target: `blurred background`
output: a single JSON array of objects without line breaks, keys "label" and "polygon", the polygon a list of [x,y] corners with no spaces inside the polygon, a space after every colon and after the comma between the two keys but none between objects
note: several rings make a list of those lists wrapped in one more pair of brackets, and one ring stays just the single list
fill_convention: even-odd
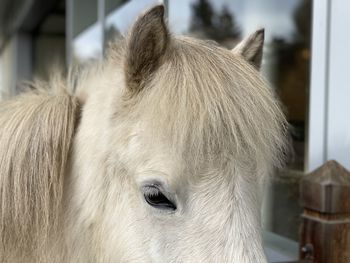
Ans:
[{"label": "blurred background", "polygon": [[[350,45],[350,40],[344,25],[350,23],[346,10],[350,10],[350,4],[345,1],[317,0],[169,0],[164,2],[167,9],[167,19],[172,32],[176,34],[192,35],[199,38],[212,39],[231,49],[243,37],[263,26],[266,30],[266,37],[262,69],[262,73],[270,82],[282,100],[288,120],[292,127],[292,141],[295,154],[291,157],[285,170],[277,172],[268,188],[267,194],[262,213],[266,249],[272,261],[297,260],[299,251],[298,247],[301,207],[299,203],[299,184],[302,177],[328,160],[335,159],[347,168],[350,169],[350,124],[344,121],[350,111],[347,101],[350,97],[346,62],[350,59],[349,52],[344,52]],[[83,65],[90,61],[103,59],[108,42],[124,35],[139,13],[160,1],[148,0],[0,0],[0,81],[1,97],[6,98],[17,94],[21,89],[21,81],[36,78],[47,79],[51,68],[56,65],[66,68],[73,65]]]}]

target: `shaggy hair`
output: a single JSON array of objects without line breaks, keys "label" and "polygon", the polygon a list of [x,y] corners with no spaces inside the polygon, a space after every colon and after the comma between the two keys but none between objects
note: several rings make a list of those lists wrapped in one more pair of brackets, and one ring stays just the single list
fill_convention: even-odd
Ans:
[{"label": "shaggy hair", "polygon": [[[195,160],[199,163],[209,161],[222,162],[234,158],[240,160],[252,161],[260,158],[265,162],[270,163],[278,167],[282,167],[287,147],[286,140],[287,124],[278,100],[272,90],[253,66],[247,63],[244,58],[233,54],[230,50],[219,47],[212,42],[184,37],[179,37],[172,40],[165,56],[164,61],[146,87],[125,103],[133,105],[132,107],[125,107],[127,119],[134,115],[141,116],[154,134],[150,138],[158,138],[162,136],[169,138],[173,145],[174,150],[187,154],[191,161]],[[119,50],[120,61],[125,54]],[[247,163],[251,167],[253,163]]]},{"label": "shaggy hair", "polygon": [[12,99],[0,103],[0,239],[0,259],[11,262],[9,258],[11,254],[20,255],[25,255],[37,250],[46,242],[50,234],[54,234],[57,229],[62,200],[64,176],[77,115],[78,107],[76,100],[67,92],[63,81],[53,77],[50,90],[35,83],[36,89]]}]

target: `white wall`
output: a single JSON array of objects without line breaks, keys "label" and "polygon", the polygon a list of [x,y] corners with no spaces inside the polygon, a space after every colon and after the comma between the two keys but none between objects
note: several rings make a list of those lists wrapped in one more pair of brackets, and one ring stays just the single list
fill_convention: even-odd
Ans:
[{"label": "white wall", "polygon": [[311,87],[310,92],[309,125],[309,135],[307,155],[307,171],[310,171],[322,165],[325,161],[334,159],[350,171],[350,65],[350,35],[347,30],[350,24],[350,1],[346,0],[318,0],[313,2],[314,7],[313,14],[313,33]]}]

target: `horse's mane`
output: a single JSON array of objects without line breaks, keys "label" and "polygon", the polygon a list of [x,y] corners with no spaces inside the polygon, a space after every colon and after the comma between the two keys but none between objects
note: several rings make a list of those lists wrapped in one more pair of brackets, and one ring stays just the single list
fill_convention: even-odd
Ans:
[{"label": "horse's mane", "polygon": [[264,163],[273,164],[280,167],[283,163],[284,155],[287,150],[286,138],[287,124],[278,100],[273,91],[254,68],[240,56],[235,57],[230,51],[208,42],[185,37],[179,37],[173,41],[171,49],[168,53],[164,63],[159,69],[147,90],[140,94],[137,110],[143,115],[148,115],[147,122],[151,123],[156,134],[150,137],[157,138],[163,134],[171,137],[175,149],[188,149],[190,162],[197,158],[207,160],[212,156],[216,156],[216,163],[233,157],[238,163],[247,162],[249,167],[253,167],[251,161],[259,159]]},{"label": "horse's mane", "polygon": [[44,84],[34,83],[35,89],[14,98],[0,103],[0,233],[0,260],[8,254],[19,252],[23,255],[28,251],[39,248],[41,244],[45,243],[50,233],[57,228],[62,198],[64,173],[66,168],[68,157],[78,111],[78,104],[75,98],[69,94],[62,79],[53,78],[52,82]]}]

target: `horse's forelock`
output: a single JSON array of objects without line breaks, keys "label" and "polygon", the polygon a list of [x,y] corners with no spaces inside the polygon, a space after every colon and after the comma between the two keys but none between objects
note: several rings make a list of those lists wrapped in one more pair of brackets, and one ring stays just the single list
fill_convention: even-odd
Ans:
[{"label": "horse's forelock", "polygon": [[74,131],[78,108],[77,102],[65,89],[62,81],[55,79],[51,91],[32,91],[10,100],[0,103],[0,216],[0,259],[12,253],[25,255],[29,251],[37,249],[46,242],[51,231],[55,231],[58,225],[63,189],[64,174]]},{"label": "horse's forelock", "polygon": [[173,49],[162,66],[158,70],[145,92],[138,95],[143,97],[138,107],[142,115],[146,115],[153,129],[157,134],[152,137],[170,136],[174,148],[182,151],[186,149],[192,159],[207,160],[212,157],[214,161],[218,160],[225,160],[224,156],[243,158],[251,157],[253,161],[260,157],[264,157],[269,162],[279,166],[286,150],[286,121],[277,98],[258,72],[242,58],[233,54],[229,51],[206,42],[187,38],[181,38],[174,41]]}]

